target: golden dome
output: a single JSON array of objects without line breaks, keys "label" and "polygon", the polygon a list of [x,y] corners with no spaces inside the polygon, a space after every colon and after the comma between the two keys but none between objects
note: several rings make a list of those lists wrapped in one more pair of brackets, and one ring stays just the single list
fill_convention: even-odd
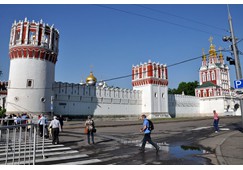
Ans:
[{"label": "golden dome", "polygon": [[86,79],[86,83],[91,84],[95,84],[97,81],[96,77],[94,76],[92,72],[90,72],[90,74]]},{"label": "golden dome", "polygon": [[210,48],[209,52],[210,56],[216,57],[217,53],[216,52],[215,47],[212,42],[213,41],[213,37],[212,36],[209,38],[210,44]]},{"label": "golden dome", "polygon": [[207,57],[204,52],[204,49],[202,49],[203,54],[202,59],[202,61],[206,61],[207,59]]},{"label": "golden dome", "polygon": [[223,55],[221,51],[220,50],[219,59],[223,59]]}]

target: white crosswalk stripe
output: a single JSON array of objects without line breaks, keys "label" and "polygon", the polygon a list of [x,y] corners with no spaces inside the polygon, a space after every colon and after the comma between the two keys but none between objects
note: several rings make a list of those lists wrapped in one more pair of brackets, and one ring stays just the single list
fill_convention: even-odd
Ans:
[{"label": "white crosswalk stripe", "polygon": [[212,128],[212,126],[207,126],[205,127],[199,127],[192,129],[194,131],[199,130]]},{"label": "white crosswalk stripe", "polygon": [[[213,128],[213,126],[207,126],[203,127],[198,127],[191,130],[194,131],[200,130]],[[228,128],[222,128],[224,127],[220,125],[219,128],[219,130],[226,131],[231,129]]]},{"label": "white crosswalk stripe", "polygon": [[[98,163],[102,161],[99,159],[90,159],[88,160],[78,161],[74,162],[62,163],[58,165],[83,165],[87,164]],[[53,165],[55,165],[54,163]]]},{"label": "white crosswalk stripe", "polygon": [[[75,165],[88,164],[92,164],[102,162],[100,159],[96,159],[90,158],[87,154],[83,154],[78,151],[60,144],[56,145],[53,145],[50,140],[45,140],[44,152],[43,156],[42,144],[40,140],[37,144],[35,162],[36,165],[40,164],[47,165],[56,165],[60,164],[65,165]],[[7,164],[7,165],[18,164],[31,164],[34,162],[32,161],[33,153],[29,154],[29,149],[33,149],[28,147],[30,146],[29,145],[25,146],[16,144],[15,149],[9,147],[8,151],[7,160],[8,160],[6,164],[6,148],[3,143],[1,144],[0,145],[0,165]],[[26,150],[25,155],[24,154],[24,150],[25,152]]]}]

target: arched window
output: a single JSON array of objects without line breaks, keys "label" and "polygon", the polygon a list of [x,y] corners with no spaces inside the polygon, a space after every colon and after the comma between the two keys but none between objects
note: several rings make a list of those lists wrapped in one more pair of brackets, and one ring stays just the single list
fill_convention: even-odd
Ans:
[{"label": "arched window", "polygon": [[208,71],[207,76],[207,81],[208,81],[212,80],[210,78],[210,73]]},{"label": "arched window", "polygon": [[13,44],[21,44],[20,35],[20,30],[17,30],[15,34],[15,43]]},{"label": "arched window", "polygon": [[142,74],[144,79],[145,78],[147,77],[147,71],[148,70],[144,69]]},{"label": "arched window", "polygon": [[207,95],[206,90],[203,90],[203,97],[207,97]]},{"label": "arched window", "polygon": [[136,70],[135,73],[135,79],[138,79],[138,70]]},{"label": "arched window", "polygon": [[152,77],[157,77],[157,71],[155,67],[154,69],[154,75],[153,73],[154,76]]},{"label": "arched window", "polygon": [[204,72],[202,75],[202,81],[205,82],[206,80],[206,76]]},{"label": "arched window", "polygon": [[209,92],[209,96],[213,96],[212,89],[210,89]]},{"label": "arched window", "polygon": [[212,80],[215,80],[215,72],[213,70],[211,74]]},{"label": "arched window", "polygon": [[34,31],[30,31],[29,34],[29,41],[31,44],[35,44],[34,43],[36,39],[36,32]]}]

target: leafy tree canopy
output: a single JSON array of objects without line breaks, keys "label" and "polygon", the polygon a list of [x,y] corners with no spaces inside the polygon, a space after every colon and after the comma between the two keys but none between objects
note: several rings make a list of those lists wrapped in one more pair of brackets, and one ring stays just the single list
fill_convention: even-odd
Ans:
[{"label": "leafy tree canopy", "polygon": [[195,96],[195,89],[199,84],[199,82],[197,81],[193,81],[195,82],[182,82],[179,84],[177,89],[174,88],[172,89],[169,88],[168,91],[169,94],[182,94],[183,91],[185,95]]}]

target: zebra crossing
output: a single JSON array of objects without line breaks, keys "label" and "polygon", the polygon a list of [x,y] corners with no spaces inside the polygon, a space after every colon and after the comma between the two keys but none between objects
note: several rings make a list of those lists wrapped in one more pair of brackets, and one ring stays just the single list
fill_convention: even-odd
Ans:
[{"label": "zebra crossing", "polygon": [[[40,141],[35,145],[37,145],[35,155],[35,165],[56,165],[60,164],[73,165],[92,164],[101,162],[102,161],[98,159],[94,159],[90,158],[87,154],[82,154],[78,151],[69,147],[64,146],[63,144],[53,145],[49,139],[45,139],[44,150],[42,147],[42,141]],[[25,144],[28,146],[20,145],[16,144],[15,149],[8,147],[8,152],[6,152],[6,144],[0,143],[0,165],[14,165],[18,164],[19,165],[23,164],[28,165],[28,164],[32,165],[33,163],[32,158],[33,160],[33,154],[28,151],[32,151],[31,145],[29,148],[29,144]]]},{"label": "zebra crossing", "polygon": [[[5,164],[10,165],[26,165],[30,164],[41,165],[90,165],[119,164],[123,164],[127,161],[134,161],[134,164],[142,164],[142,161],[138,159],[132,159],[141,155],[137,155],[139,152],[138,148],[141,146],[141,140],[136,139],[132,140],[126,138],[102,134],[104,135],[99,135],[100,140],[97,139],[98,142],[97,145],[85,145],[85,143],[79,143],[76,148],[76,143],[68,144],[65,143],[61,144],[53,145],[51,139],[44,139],[44,149],[43,146],[43,138],[37,137],[35,154],[29,152],[33,152],[33,141],[29,141],[26,143],[21,143],[20,141],[16,141],[13,149],[13,144],[8,147],[3,143],[0,142],[0,166]],[[164,142],[162,143],[157,143],[160,147],[160,152],[169,153],[170,148],[169,144]],[[154,153],[154,149],[152,145],[146,143],[146,152]],[[206,127],[201,127],[195,128],[192,130],[198,130],[212,128],[211,126]],[[10,138],[11,144],[15,138]],[[33,155],[36,158],[33,162]],[[6,148],[8,149],[6,156]]]},{"label": "zebra crossing", "polygon": [[[18,129],[14,130],[9,130],[9,133],[2,130],[0,141],[0,165],[68,165],[105,164],[113,164],[114,162],[119,163],[124,159],[128,159],[138,152],[135,148],[132,149],[128,148],[125,156],[120,146],[134,144],[140,141],[128,141],[113,137],[108,135],[100,136],[102,139],[98,140],[96,145],[88,145],[84,143],[75,143],[75,140],[67,140],[68,142],[63,141],[63,144],[53,145],[51,139],[41,138],[36,134],[36,138],[33,138],[33,135],[27,131],[22,131]],[[70,145],[70,141],[74,142]],[[131,151],[134,149],[137,151]],[[75,146],[78,145],[78,147]]]}]

